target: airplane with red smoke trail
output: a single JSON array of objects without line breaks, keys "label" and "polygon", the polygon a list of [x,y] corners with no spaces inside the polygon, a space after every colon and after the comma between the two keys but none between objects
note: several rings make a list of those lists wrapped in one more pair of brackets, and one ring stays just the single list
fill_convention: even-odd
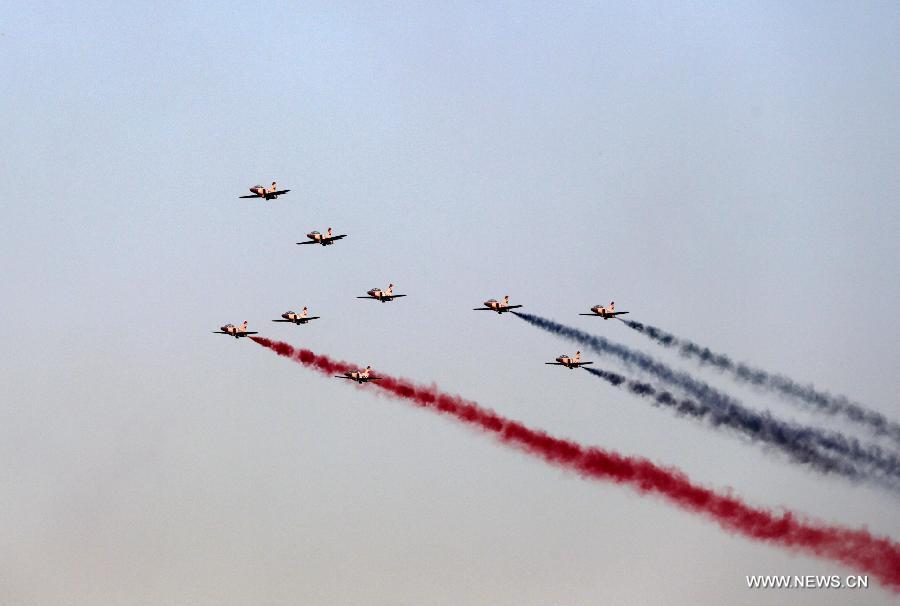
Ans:
[{"label": "airplane with red smoke trail", "polygon": [[367,366],[365,369],[345,372],[341,375],[335,375],[335,378],[349,379],[355,381],[359,384],[371,381],[380,380],[382,377],[373,376],[372,373],[371,366]]},{"label": "airplane with red smoke trail", "polygon": [[324,235],[316,230],[305,235],[310,240],[302,242],[297,242],[298,245],[317,244],[324,246],[332,245],[336,241],[347,237],[347,234],[333,235],[332,227],[329,227]]},{"label": "airplane with red smoke trail", "polygon": [[266,200],[277,199],[279,195],[283,195],[291,191],[287,189],[283,190],[278,190],[274,180],[269,188],[259,185],[248,188],[252,195],[239,196],[239,198],[245,199],[254,198],[262,198]]},{"label": "airplane with red smoke trail", "polygon": [[598,304],[590,308],[591,313],[584,313],[578,314],[584,316],[598,316],[608,320],[616,317],[616,316],[628,314],[630,312],[624,311],[615,312],[615,304],[613,300],[607,307]]},{"label": "airplane with red smoke trail", "polygon": [[305,305],[299,314],[290,310],[282,314],[280,319],[271,320],[274,322],[286,322],[293,323],[298,325],[302,324],[306,324],[310,321],[321,318],[317,316],[309,316],[307,307]]},{"label": "airplane with red smoke trail", "polygon": [[523,307],[523,305],[509,305],[509,296],[505,295],[501,303],[494,299],[490,299],[484,302],[485,307],[479,308],[473,308],[473,310],[485,310],[494,311],[500,314],[515,309]]},{"label": "airplane with red smoke trail", "polygon": [[388,288],[385,290],[378,288],[373,288],[367,291],[367,296],[358,296],[357,299],[372,299],[381,301],[382,303],[391,301],[397,298],[408,296],[404,294],[393,294],[393,284],[389,284]]},{"label": "airplane with red smoke trail", "polygon": [[557,357],[555,362],[544,362],[548,365],[559,365],[564,366],[572,370],[588,365],[593,364],[593,362],[581,362],[580,359],[581,356],[580,351],[576,351],[575,357],[571,357],[567,354],[562,354],[558,357]]},{"label": "airplane with red smoke trail", "polygon": [[213,331],[214,334],[225,334],[236,338],[246,337],[250,335],[258,334],[258,332],[247,331],[248,323],[246,319],[239,328],[231,324],[227,324],[224,326],[220,327],[220,331]]}]

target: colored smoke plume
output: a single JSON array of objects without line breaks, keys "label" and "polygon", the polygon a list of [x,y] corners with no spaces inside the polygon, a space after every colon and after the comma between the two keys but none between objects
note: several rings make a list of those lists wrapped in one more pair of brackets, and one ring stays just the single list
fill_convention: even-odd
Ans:
[{"label": "colored smoke plume", "polygon": [[[425,386],[378,373],[381,380],[369,386],[489,433],[502,443],[509,445],[558,467],[575,472],[584,477],[627,485],[640,493],[658,495],[683,509],[696,513],[716,522],[723,529],[757,540],[838,562],[876,577],[893,592],[900,593],[900,544],[886,538],[874,536],[866,530],[855,530],[821,523],[788,511],[777,512],[748,505],[728,492],[719,492],[692,482],[683,472],[673,468],[662,467],[644,458],[626,456],[599,448],[585,446],[535,430],[454,395],[445,394],[432,386]],[[349,364],[265,338],[251,337],[253,341],[303,365],[327,375],[352,368]]]}]

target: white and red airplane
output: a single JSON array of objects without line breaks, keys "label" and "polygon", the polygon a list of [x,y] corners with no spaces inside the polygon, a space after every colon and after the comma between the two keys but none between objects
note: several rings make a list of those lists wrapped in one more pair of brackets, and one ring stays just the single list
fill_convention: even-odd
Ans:
[{"label": "white and red airplane", "polygon": [[296,324],[307,324],[309,321],[321,318],[317,316],[308,316],[308,309],[304,306],[299,314],[292,311],[287,311],[281,315],[282,319],[271,320],[274,322],[288,322]]},{"label": "white and red airplane", "polygon": [[584,313],[578,314],[584,316],[598,316],[608,320],[620,315],[628,314],[630,312],[624,311],[615,312],[615,302],[610,302],[609,306],[605,307],[598,304],[590,308],[591,313]]},{"label": "white and red airplane", "polygon": [[339,378],[353,380],[360,384],[370,381],[379,380],[382,378],[380,377],[372,376],[371,372],[372,372],[371,366],[367,366],[364,370],[360,370],[344,372],[342,375],[336,375],[335,378]]},{"label": "white and red airplane", "polygon": [[237,327],[231,324],[227,324],[219,329],[221,331],[212,331],[216,334],[224,334],[232,336],[236,338],[251,336],[259,333],[247,331],[248,324],[246,319],[241,326]]},{"label": "white and red airplane", "polygon": [[239,196],[239,198],[263,198],[267,200],[273,199],[277,199],[279,195],[287,194],[291,190],[278,190],[274,180],[269,188],[259,185],[248,188],[252,195]]},{"label": "white and red airplane", "polygon": [[397,298],[408,296],[404,294],[393,294],[393,284],[389,284],[388,288],[385,290],[378,288],[373,288],[367,291],[367,296],[358,296],[359,299],[374,299],[383,302],[389,302]]},{"label": "white and red airplane", "polygon": [[313,244],[319,244],[323,246],[327,246],[332,244],[336,241],[347,237],[347,234],[333,235],[332,228],[329,227],[324,235],[317,231],[313,231],[305,235],[310,240],[302,242],[297,242],[298,245]]},{"label": "white and red airplane", "polygon": [[567,354],[563,354],[556,358],[556,362],[546,362],[547,365],[561,365],[573,370],[579,367],[592,364],[594,362],[580,362],[580,351],[576,351],[575,357],[571,357]]},{"label": "white and red airplane", "polygon": [[473,308],[473,310],[488,310],[497,312],[499,314],[510,311],[510,310],[523,307],[523,305],[509,305],[509,296],[505,295],[501,303],[493,298],[484,302],[485,307],[479,308]]}]

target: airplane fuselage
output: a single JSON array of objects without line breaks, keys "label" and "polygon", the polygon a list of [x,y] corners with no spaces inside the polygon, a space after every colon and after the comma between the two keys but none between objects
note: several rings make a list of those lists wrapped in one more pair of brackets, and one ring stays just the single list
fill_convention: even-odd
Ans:
[{"label": "airplane fuselage", "polygon": [[268,200],[271,199],[277,199],[278,195],[263,186],[257,185],[249,188],[250,192],[260,197]]},{"label": "airplane fuselage", "polygon": [[510,311],[510,307],[508,303],[504,303],[493,299],[483,302],[485,307],[496,312],[496,313],[501,314]]},{"label": "airplane fuselage", "polygon": [[287,312],[280,315],[283,319],[299,324],[304,324],[308,322],[309,318],[304,314],[298,314],[294,312]]},{"label": "airplane fuselage", "polygon": [[615,318],[616,313],[612,310],[604,306],[596,305],[589,310],[599,316],[605,319],[611,319]]}]

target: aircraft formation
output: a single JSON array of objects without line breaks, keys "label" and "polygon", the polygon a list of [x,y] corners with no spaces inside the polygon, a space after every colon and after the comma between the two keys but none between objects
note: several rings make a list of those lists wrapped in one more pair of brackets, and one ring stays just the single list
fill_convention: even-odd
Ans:
[{"label": "aircraft formation", "polygon": [[[306,234],[307,240],[295,243],[299,245],[318,244],[322,246],[328,246],[348,236],[348,234],[334,234],[331,226],[323,233],[314,230]],[[274,180],[269,188],[257,184],[249,188],[251,195],[238,196],[243,199],[252,199],[273,200],[292,191],[288,189],[279,190]],[[388,303],[408,295],[393,293],[394,284],[390,283],[386,289],[374,287],[367,291],[365,296],[357,296],[358,299],[367,299]],[[308,308],[304,306],[299,314],[291,310],[281,314],[281,318],[272,320],[277,323],[292,323],[296,325],[304,325],[313,320],[320,319],[320,316],[309,316]],[[501,314],[523,307],[521,304],[511,305],[507,294],[502,300],[490,299],[483,303],[483,307],[472,308],[477,311],[492,311]],[[573,356],[562,354],[555,358],[555,362],[546,362],[547,365],[558,365],[573,370],[592,364],[592,362],[580,362],[580,351]],[[359,384],[380,379],[372,373],[371,365],[366,368],[344,373],[334,377],[356,381]],[[590,308],[591,313],[584,313],[578,315],[599,317],[610,319],[630,312],[624,311],[615,311],[615,302],[610,302],[609,306],[597,305]],[[239,327],[228,323],[213,333],[229,335],[237,339],[259,333],[248,331],[248,322],[244,321]]]}]

